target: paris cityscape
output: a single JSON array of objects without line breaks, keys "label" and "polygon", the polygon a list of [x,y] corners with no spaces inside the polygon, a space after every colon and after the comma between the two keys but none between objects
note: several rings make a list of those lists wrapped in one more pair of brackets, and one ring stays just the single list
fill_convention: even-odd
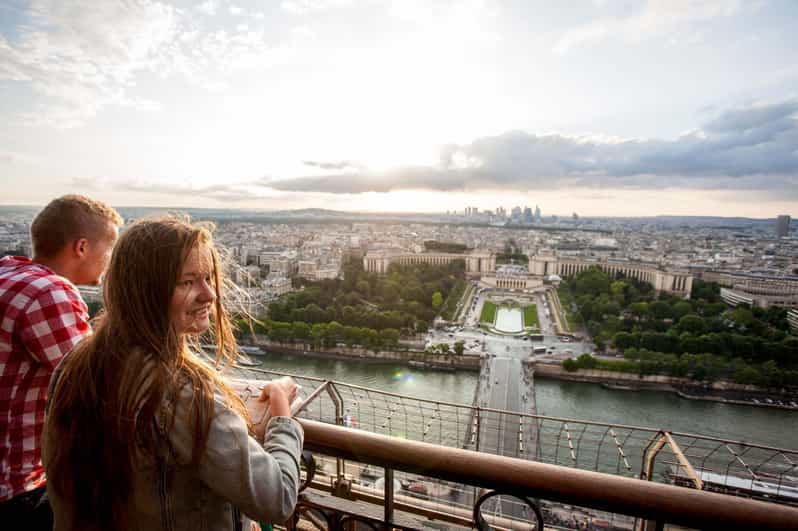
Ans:
[{"label": "paris cityscape", "polygon": [[[798,529],[798,202],[798,70],[795,65],[798,6],[787,0],[580,0],[569,4],[508,0],[0,0],[0,518],[13,522],[46,518],[37,529],[77,529],[94,502],[98,520],[134,528],[315,529],[557,529],[646,531],[656,529]],[[165,470],[161,478],[107,491],[118,497],[78,501],[81,489],[51,477],[47,437],[72,450],[67,461],[94,488],[118,472],[129,479],[148,469],[153,446],[177,459],[180,419],[181,384],[196,376],[191,403],[197,423],[188,466]],[[31,322],[32,288],[22,288],[17,267],[37,268],[75,297],[63,317],[39,310]],[[135,397],[85,430],[68,414],[51,415],[48,396],[87,399],[103,413],[128,391]],[[108,340],[113,307],[132,310],[121,322],[140,324],[163,317],[161,348],[152,348],[150,329],[118,335],[90,358],[87,350]],[[150,226],[195,231],[193,247],[159,246],[154,232],[119,265],[138,231]],[[35,352],[29,337],[61,320],[81,334],[55,339],[59,357]],[[61,201],[92,205],[86,218],[57,218],[42,235],[48,208]],[[85,254],[100,238],[83,223],[100,211],[110,233],[98,255]],[[87,359],[83,383],[71,395],[60,373]],[[67,239],[56,256],[42,253],[42,239]],[[281,467],[267,482],[251,475],[263,463]],[[130,360],[113,350],[133,336]],[[129,376],[107,379],[114,362]],[[120,277],[134,286],[120,302]],[[140,422],[160,400],[152,426]],[[229,452],[238,467],[213,461]],[[91,270],[63,266],[93,259]],[[134,299],[150,297],[144,317]],[[129,457],[113,462],[113,448]],[[147,371],[168,371],[148,381]]]}]

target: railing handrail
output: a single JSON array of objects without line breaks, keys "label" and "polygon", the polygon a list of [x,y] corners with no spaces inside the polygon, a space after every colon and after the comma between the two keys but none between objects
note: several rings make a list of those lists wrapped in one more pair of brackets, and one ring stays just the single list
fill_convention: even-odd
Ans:
[{"label": "railing handrail", "polygon": [[798,508],[788,506],[589,471],[412,441],[300,418],[305,434],[306,449],[323,454],[460,483],[653,520],[693,527],[735,529],[794,529],[798,527]]}]

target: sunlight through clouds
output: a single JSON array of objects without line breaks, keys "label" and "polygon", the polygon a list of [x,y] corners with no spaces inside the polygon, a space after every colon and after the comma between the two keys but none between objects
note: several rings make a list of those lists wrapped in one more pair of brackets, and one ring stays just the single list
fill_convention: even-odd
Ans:
[{"label": "sunlight through clouds", "polygon": [[[208,205],[337,205],[360,209],[441,209],[448,198],[471,206],[482,198],[540,193],[555,198],[599,190],[611,199],[583,203],[588,212],[610,204],[625,211],[637,207],[621,199],[642,190],[696,194],[718,209],[714,197],[727,193],[741,200],[726,201],[742,209],[747,197],[766,202],[797,200],[798,150],[793,32],[798,10],[790,5],[759,5],[731,0],[698,0],[580,3],[389,0],[251,0],[137,1],[34,0],[0,7],[0,178],[29,180],[42,190],[67,192],[96,180],[105,193],[159,202],[182,201],[187,194]],[[33,201],[34,191],[4,199]]]}]

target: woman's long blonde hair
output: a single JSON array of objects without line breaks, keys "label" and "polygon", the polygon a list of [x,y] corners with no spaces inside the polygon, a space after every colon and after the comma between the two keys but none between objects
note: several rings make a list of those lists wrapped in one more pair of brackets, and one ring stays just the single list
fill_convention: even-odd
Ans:
[{"label": "woman's long blonde hair", "polygon": [[188,337],[176,331],[170,319],[170,303],[183,266],[191,250],[203,246],[211,252],[216,299],[210,333],[217,345],[217,363],[232,363],[237,353],[229,319],[225,310],[221,291],[224,279],[219,257],[208,229],[173,217],[136,222],[122,234],[114,250],[104,282],[105,311],[100,316],[93,335],[83,341],[65,358],[50,400],[50,407],[46,421],[48,487],[72,507],[74,529],[125,529],[132,494],[133,476],[141,461],[162,454],[166,442],[155,424],[165,400],[187,384],[194,390],[189,419],[194,431],[192,461],[196,465],[203,455],[214,410],[214,391],[221,391],[229,406],[240,413],[249,423],[244,404],[217,373],[190,351]]}]

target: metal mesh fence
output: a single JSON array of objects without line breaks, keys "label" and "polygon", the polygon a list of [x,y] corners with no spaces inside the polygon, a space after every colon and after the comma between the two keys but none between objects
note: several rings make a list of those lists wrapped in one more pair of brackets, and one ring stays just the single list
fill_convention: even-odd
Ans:
[{"label": "metal mesh fence", "polygon": [[[662,432],[648,428],[551,417],[415,398],[349,384],[291,374],[297,380],[306,399],[300,417],[405,439],[582,469],[666,483],[789,504],[798,505],[798,451],[775,448],[697,435]],[[394,477],[397,502],[422,505],[430,510],[469,515],[480,494],[477,488],[397,471]],[[632,529],[635,520],[628,517],[536,499],[548,528]],[[535,520],[522,500],[505,497],[492,500],[483,507],[486,520],[504,528],[529,529]],[[381,495],[384,481],[384,470],[359,463],[345,462],[342,473],[358,487]],[[331,482],[339,472],[334,456],[318,456],[317,478]],[[257,370],[268,378],[284,375],[276,372]]]}]

